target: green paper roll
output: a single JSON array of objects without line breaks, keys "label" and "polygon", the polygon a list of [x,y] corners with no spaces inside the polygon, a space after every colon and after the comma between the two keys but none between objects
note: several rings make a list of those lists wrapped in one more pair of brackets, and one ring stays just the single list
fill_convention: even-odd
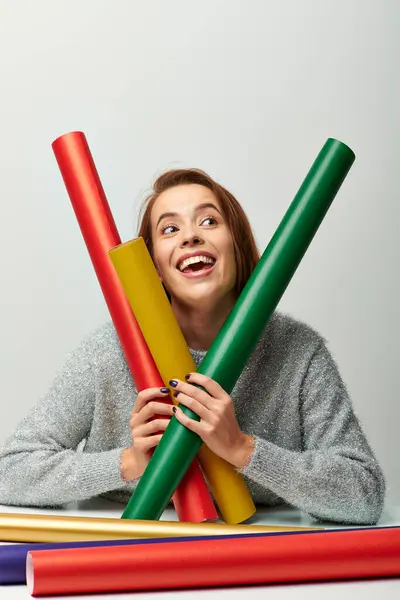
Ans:
[{"label": "green paper roll", "polygon": [[[340,141],[329,138],[320,152],[279,226],[259,261],[236,303],[198,369],[199,372],[217,381],[227,393],[231,392],[244,367],[327,212],[350,169],[355,159],[353,151]],[[159,519],[184,474],[201,446],[201,439],[182,425],[173,417],[138,483],[122,518],[133,518],[138,510],[142,519]],[[189,409],[180,404],[182,411],[192,418],[199,420],[198,416]]]},{"label": "green paper roll", "polygon": [[355,155],[349,147],[337,140],[329,138],[322,149],[258,263],[236,303],[197,371],[216,380],[227,393],[231,392],[249,357],[278,304],[350,169],[355,159]]}]

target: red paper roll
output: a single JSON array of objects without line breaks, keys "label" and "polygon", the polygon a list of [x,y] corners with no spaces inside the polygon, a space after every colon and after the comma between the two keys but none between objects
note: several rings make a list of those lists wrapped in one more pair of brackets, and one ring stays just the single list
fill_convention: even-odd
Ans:
[{"label": "red paper roll", "polygon": [[[58,138],[53,142],[52,147],[94,268],[129,367],[138,391],[151,387],[163,387],[164,383],[154,361],[131,309],[117,274],[109,258],[108,250],[122,243],[85,136],[82,132],[71,132]],[[207,520],[216,520],[218,515],[196,458],[172,498],[179,520],[187,522],[201,522]]]},{"label": "red paper roll", "polygon": [[400,528],[381,528],[380,529],[337,531],[257,536],[242,538],[196,540],[184,542],[157,543],[146,546],[115,546],[111,548],[91,548],[54,551],[30,551],[27,557],[27,586],[33,596],[66,594],[208,587],[344,579],[374,578],[400,575]]}]

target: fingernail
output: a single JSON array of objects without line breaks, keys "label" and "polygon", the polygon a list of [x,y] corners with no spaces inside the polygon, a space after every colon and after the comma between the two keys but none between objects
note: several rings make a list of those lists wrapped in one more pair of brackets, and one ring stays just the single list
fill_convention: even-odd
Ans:
[{"label": "fingernail", "polygon": [[175,391],[174,393],[173,391],[173,396],[176,397],[178,396],[180,392],[179,391]]},{"label": "fingernail", "polygon": [[175,405],[172,410],[173,410],[174,414],[175,412],[176,414],[177,408]]},{"label": "fingernail", "polygon": [[171,387],[176,387],[178,384],[179,383],[175,380],[170,380],[169,383],[169,385],[173,386]]},{"label": "fingernail", "polygon": [[188,375],[185,375],[185,379],[188,380],[189,380],[190,376],[190,374],[186,374]]},{"label": "fingernail", "polygon": [[164,387],[162,388],[160,388],[160,392],[165,393],[169,393],[169,389]]}]

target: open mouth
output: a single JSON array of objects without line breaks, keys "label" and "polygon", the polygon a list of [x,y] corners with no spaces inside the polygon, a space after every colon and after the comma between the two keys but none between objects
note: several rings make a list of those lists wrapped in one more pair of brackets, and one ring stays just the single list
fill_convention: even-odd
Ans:
[{"label": "open mouth", "polygon": [[202,255],[197,255],[199,256],[190,257],[183,260],[178,263],[177,268],[182,274],[189,275],[200,275],[211,270],[215,266],[216,259],[210,256]]}]

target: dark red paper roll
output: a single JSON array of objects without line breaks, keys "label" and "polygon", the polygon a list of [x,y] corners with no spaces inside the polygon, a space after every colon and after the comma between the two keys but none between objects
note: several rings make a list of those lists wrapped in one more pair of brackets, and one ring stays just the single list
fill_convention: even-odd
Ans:
[{"label": "dark red paper roll", "polygon": [[[138,391],[151,387],[161,387],[165,385],[158,370],[131,309],[117,274],[109,257],[108,250],[122,243],[85,136],[82,132],[72,132],[61,136],[53,142],[52,147],[84,239],[100,285],[129,367]],[[218,515],[196,458],[172,498],[180,521],[191,522],[201,522],[207,520],[216,520]]]},{"label": "dark red paper roll", "polygon": [[374,578],[400,575],[400,528],[380,528],[379,529],[336,531],[257,536],[252,537],[199,540],[135,546],[28,552],[27,561],[27,583],[30,593],[35,596],[81,593],[88,593],[205,587],[329,580]]}]

